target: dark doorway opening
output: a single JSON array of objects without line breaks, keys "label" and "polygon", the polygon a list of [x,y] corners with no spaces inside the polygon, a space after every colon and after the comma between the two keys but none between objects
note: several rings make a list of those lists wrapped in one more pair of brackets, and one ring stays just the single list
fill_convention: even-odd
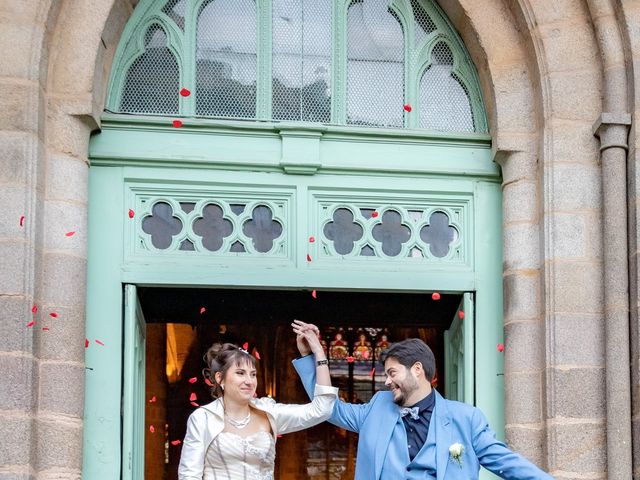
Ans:
[{"label": "dark doorway opening", "polygon": [[[439,300],[433,300],[430,294],[371,292],[318,291],[314,297],[311,291],[285,290],[212,289],[141,287],[138,291],[147,326],[146,349],[145,478],[177,480],[177,471],[187,418],[196,407],[213,401],[201,373],[205,365],[202,358],[208,347],[217,342],[247,343],[249,352],[260,357],[258,376],[258,396],[268,395],[283,403],[306,403],[308,399],[290,363],[298,355],[290,325],[294,318],[317,324],[320,328],[330,358],[333,385],[340,387],[341,400],[364,403],[377,391],[385,388],[383,369],[377,360],[380,352],[390,343],[412,337],[422,338],[432,349],[436,357],[437,373],[433,384],[442,393],[444,382],[444,331],[449,328],[463,296],[459,294],[442,294]],[[353,478],[357,436],[325,423],[308,430],[278,438],[275,477],[279,480],[336,480]]]}]

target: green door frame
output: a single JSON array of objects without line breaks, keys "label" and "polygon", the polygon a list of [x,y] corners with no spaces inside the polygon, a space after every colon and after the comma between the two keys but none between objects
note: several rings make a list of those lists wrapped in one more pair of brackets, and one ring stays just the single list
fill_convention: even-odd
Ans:
[{"label": "green door frame", "polygon": [[[123,284],[166,286],[195,286],[257,288],[318,289],[318,301],[322,301],[322,290],[475,293],[475,342],[475,402],[486,414],[499,437],[504,437],[502,357],[494,346],[502,341],[501,208],[500,171],[491,160],[489,136],[427,135],[423,132],[352,129],[333,127],[239,126],[233,122],[186,121],[183,130],[166,129],[165,120],[138,118],[119,119],[106,117],[102,132],[93,138],[90,145],[89,206],[89,248],[86,331],[91,346],[86,350],[85,404],[83,478],[93,480],[120,478],[122,453],[123,346]],[[230,256],[180,251],[160,252],[145,244],[139,222],[160,197],[176,202],[189,198],[263,198],[266,194],[269,205],[282,205],[287,245],[276,255]],[[434,206],[460,216],[459,256],[443,259],[380,258],[339,256],[320,241],[324,211],[333,203],[344,205],[381,205],[381,210],[396,204]],[[307,240],[311,234],[319,239],[311,245]],[[136,213],[132,220],[126,215],[130,208]],[[105,346],[95,345],[94,339],[100,339]],[[308,251],[315,261],[305,261]]]}]

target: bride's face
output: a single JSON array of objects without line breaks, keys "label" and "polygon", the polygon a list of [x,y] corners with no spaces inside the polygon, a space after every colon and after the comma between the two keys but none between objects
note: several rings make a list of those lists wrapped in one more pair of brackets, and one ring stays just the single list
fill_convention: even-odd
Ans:
[{"label": "bride's face", "polygon": [[234,365],[228,369],[224,377],[222,384],[224,387],[224,398],[239,401],[248,401],[254,396],[257,386],[257,371],[248,361]]}]

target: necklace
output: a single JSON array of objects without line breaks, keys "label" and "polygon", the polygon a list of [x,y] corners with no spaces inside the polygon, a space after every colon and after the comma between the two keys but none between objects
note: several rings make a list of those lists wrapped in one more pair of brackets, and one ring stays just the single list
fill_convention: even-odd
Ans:
[{"label": "necklace", "polygon": [[242,429],[246,427],[249,423],[251,419],[251,413],[250,410],[246,417],[240,420],[236,420],[230,416],[225,412],[225,415],[229,423],[237,429]]}]

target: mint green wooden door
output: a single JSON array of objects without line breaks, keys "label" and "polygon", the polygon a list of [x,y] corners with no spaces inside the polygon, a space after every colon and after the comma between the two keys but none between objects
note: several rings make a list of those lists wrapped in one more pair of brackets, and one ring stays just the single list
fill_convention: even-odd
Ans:
[{"label": "mint green wooden door", "polygon": [[475,405],[475,356],[474,347],[475,343],[474,322],[473,293],[466,292],[448,330],[444,332],[445,362],[445,398],[460,401]]},{"label": "mint green wooden door", "polygon": [[124,349],[123,372],[123,405],[122,418],[123,432],[122,455],[122,480],[138,480],[144,478],[144,449],[145,415],[145,320],[137,296],[135,285],[125,285],[124,301]]}]

